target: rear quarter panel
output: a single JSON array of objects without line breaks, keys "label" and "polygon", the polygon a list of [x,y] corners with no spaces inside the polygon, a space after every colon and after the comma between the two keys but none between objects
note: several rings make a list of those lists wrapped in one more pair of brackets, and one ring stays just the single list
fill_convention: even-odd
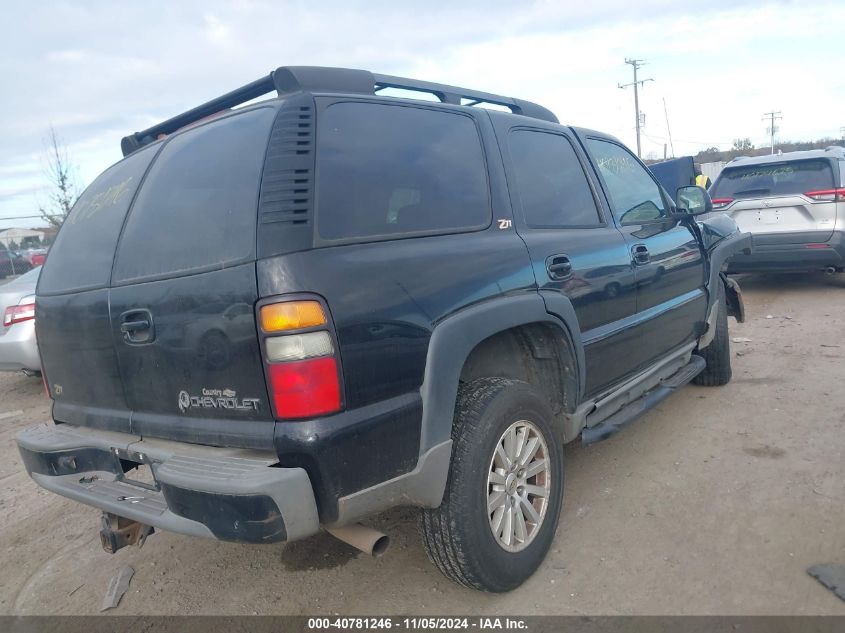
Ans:
[{"label": "rear quarter panel", "polygon": [[536,285],[524,245],[512,230],[500,231],[495,223],[489,229],[475,233],[416,238],[320,249],[259,261],[257,266],[259,294],[263,297],[311,291],[326,299],[336,326],[345,383],[347,407],[352,409],[415,390],[422,384],[429,339],[436,323],[461,308],[502,294],[524,292]]}]

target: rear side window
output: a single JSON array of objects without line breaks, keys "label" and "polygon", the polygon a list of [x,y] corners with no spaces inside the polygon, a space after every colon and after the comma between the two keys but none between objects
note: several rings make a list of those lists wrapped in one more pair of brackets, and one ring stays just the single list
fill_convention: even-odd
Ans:
[{"label": "rear side window", "polygon": [[476,125],[470,117],[454,113],[402,106],[345,102],[331,105],[326,109],[318,123],[317,214],[319,235],[327,240],[388,237],[398,235],[433,232],[450,232],[482,228],[489,225],[491,215],[485,162]]},{"label": "rear side window", "polygon": [[38,289],[39,294],[54,294],[103,287],[108,284],[117,240],[128,208],[141,179],[160,146],[155,146],[138,151],[109,168],[94,181],[83,193],[64,222],[43,268]]},{"label": "rear side window", "polygon": [[712,198],[749,198],[765,196],[802,194],[807,192],[834,188],[834,175],[829,161],[822,159],[727,167],[721,173],[711,192]]},{"label": "rear side window", "polygon": [[538,131],[518,130],[509,134],[509,146],[514,168],[518,193],[522,203],[524,217],[527,225],[534,228],[552,228],[594,226],[601,223],[593,194],[580,162],[570,141],[562,136]]},{"label": "rear side window", "polygon": [[261,108],[206,124],[178,135],[167,142],[150,170],[127,221],[115,261],[114,283],[124,283],[145,279],[175,276],[230,266],[250,259],[254,254],[258,194],[262,167],[270,129],[275,112],[272,108]]}]

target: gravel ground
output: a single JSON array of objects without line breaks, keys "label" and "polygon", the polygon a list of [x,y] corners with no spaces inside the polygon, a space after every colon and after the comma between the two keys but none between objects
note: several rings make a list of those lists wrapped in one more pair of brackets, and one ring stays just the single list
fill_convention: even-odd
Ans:
[{"label": "gravel ground", "polygon": [[221,543],[157,532],[142,549],[128,548],[109,556],[99,548],[99,512],[39,489],[24,473],[13,439],[18,428],[48,419],[50,408],[39,379],[0,373],[0,614],[96,614],[113,572],[126,563],[137,571],[116,614],[834,614],[845,615],[845,603],[804,572],[815,563],[845,562],[845,275],[779,275],[742,277],[749,322],[731,325],[731,336],[749,340],[732,344],[734,380],[724,388],[686,387],[633,425],[608,440],[590,447],[567,445],[565,506],[552,551],[539,571],[521,588],[507,595],[485,595],[451,584],[428,562],[417,535],[414,510],[399,509],[375,518],[372,523],[390,534],[394,543],[384,558],[367,558],[325,534],[290,545],[255,546]]}]

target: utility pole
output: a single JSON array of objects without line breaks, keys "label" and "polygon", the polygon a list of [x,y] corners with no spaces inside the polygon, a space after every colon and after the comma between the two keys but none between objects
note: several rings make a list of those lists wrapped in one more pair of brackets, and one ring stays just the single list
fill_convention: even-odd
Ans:
[{"label": "utility pole", "polygon": [[640,139],[641,117],[638,102],[638,87],[643,86],[645,82],[654,80],[652,79],[637,80],[637,70],[644,65],[644,60],[640,59],[629,59],[625,58],[625,63],[631,65],[633,69],[633,82],[626,84],[618,84],[618,88],[622,89],[633,86],[634,90],[636,128],[637,156],[641,158],[641,143]]},{"label": "utility pole", "polygon": [[664,111],[669,142],[671,149],[672,154],[672,158],[675,158],[674,149],[670,127],[669,128],[668,112],[666,106],[666,102],[665,97],[663,99]]},{"label": "utility pole", "polygon": [[778,130],[778,128],[775,124],[775,121],[783,118],[780,111],[771,111],[773,112],[764,113],[762,120],[770,120],[770,125],[767,131],[770,133],[771,139],[771,154],[774,155],[775,143],[775,134]]}]

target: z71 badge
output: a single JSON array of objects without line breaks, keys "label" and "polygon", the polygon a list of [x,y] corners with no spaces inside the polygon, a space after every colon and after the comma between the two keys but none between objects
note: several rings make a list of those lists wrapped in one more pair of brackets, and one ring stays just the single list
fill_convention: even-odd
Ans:
[{"label": "z71 badge", "polygon": [[214,409],[224,409],[244,411],[258,411],[260,400],[256,398],[248,398],[238,399],[235,391],[230,389],[210,389],[202,388],[202,395],[191,395],[185,390],[180,391],[178,397],[178,405],[180,412],[184,413],[191,408]]}]

